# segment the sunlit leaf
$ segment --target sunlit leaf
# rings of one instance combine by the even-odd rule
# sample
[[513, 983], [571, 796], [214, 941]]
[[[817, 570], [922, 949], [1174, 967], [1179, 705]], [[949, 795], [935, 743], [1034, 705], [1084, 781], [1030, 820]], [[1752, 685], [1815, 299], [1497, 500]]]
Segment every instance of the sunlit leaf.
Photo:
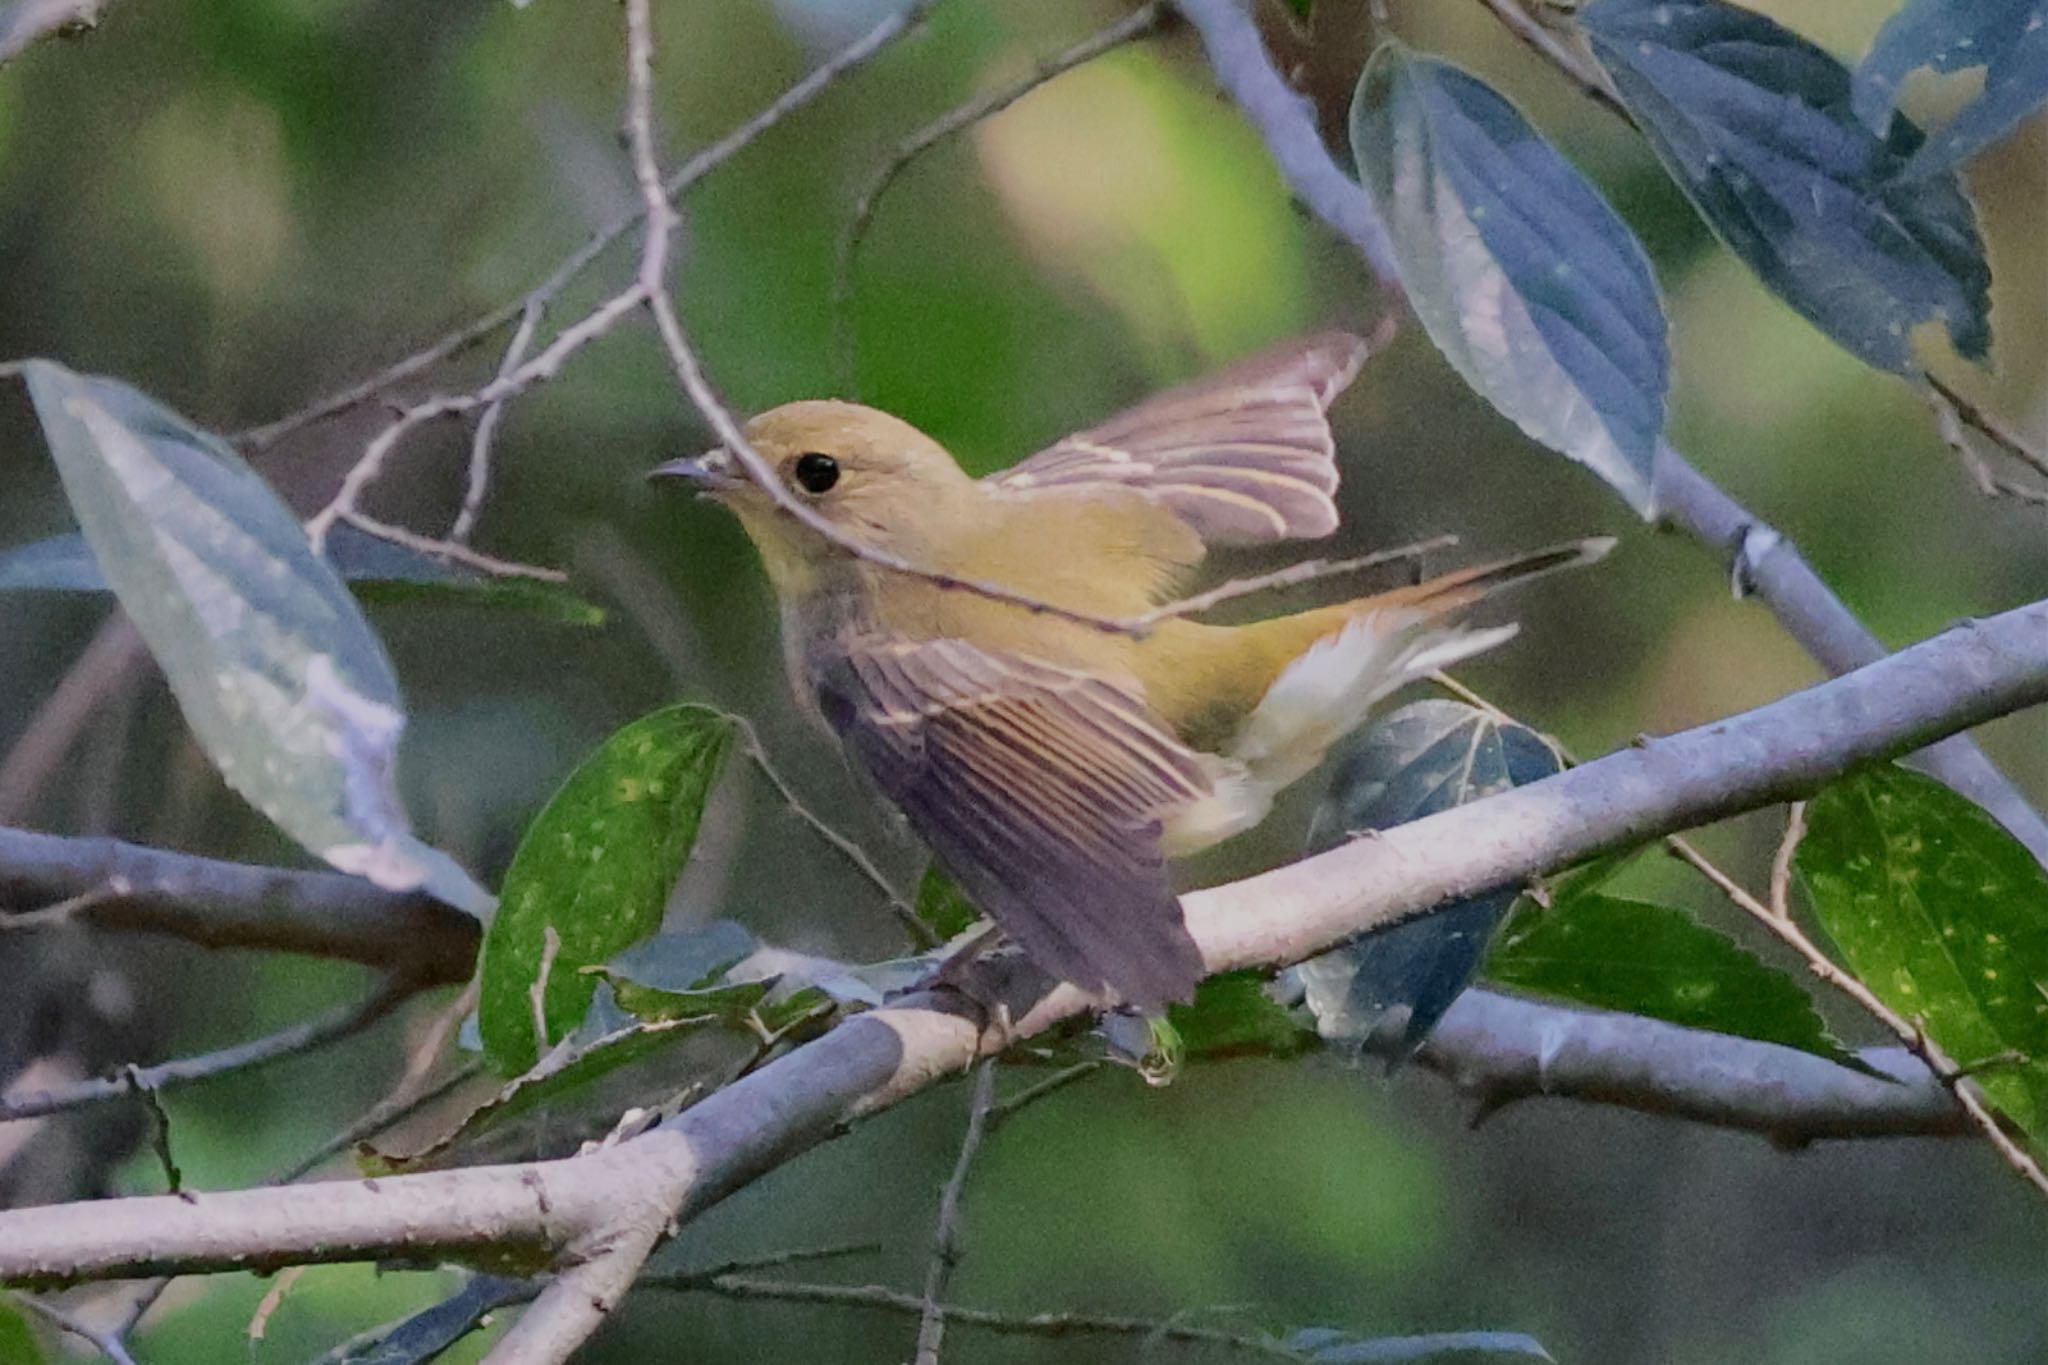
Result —
[[[1366, 831], [1383, 829], [1553, 774], [1561, 768], [1556, 754], [1534, 731], [1457, 701], [1432, 700], [1410, 704], [1380, 719], [1345, 743], [1335, 764], [1330, 789], [1310, 828], [1309, 852], [1319, 852]], [[1362, 1042], [1393, 1034], [1395, 1056], [1411, 1055], [1477, 972], [1498, 927], [1520, 893], [1512, 889], [1487, 894], [1364, 938], [1301, 965], [1308, 1003], [1324, 1036]]]
[[1853, 109], [1866, 126], [1881, 133], [1887, 128], [1906, 76], [1921, 67], [1944, 73], [1984, 68], [1982, 92], [1912, 154], [1902, 174], [1909, 176], [1949, 172], [2004, 136], [2048, 100], [2048, 0], [1910, 0], [1888, 20], [1853, 77]]
[[1484, 966], [1489, 980], [1545, 996], [1795, 1048], [1862, 1070], [1862, 1063], [1827, 1031], [1807, 992], [1792, 975], [1766, 964], [1740, 945], [1676, 909], [1594, 893], [1562, 899], [1547, 910], [1529, 906], [1513, 919]]
[[[598, 626], [606, 620], [605, 610], [556, 583], [526, 578], [493, 577], [370, 535], [344, 523], [329, 530], [325, 557], [360, 602], [370, 605], [415, 603], [513, 611], [578, 626]], [[0, 590], [111, 592], [84, 536], [71, 533], [0, 551]]]
[[1863, 125], [1851, 109], [1851, 73], [1827, 53], [1759, 13], [1715, 0], [1597, 0], [1580, 14], [1593, 50], [1665, 165], [1716, 232], [1774, 293], [1842, 345], [1871, 365], [1901, 373], [1915, 370], [1911, 332], [1922, 323], [1939, 322], [1962, 355], [1981, 359], [1989, 352], [1989, 271], [1971, 207], [1951, 174], [1903, 180], [1901, 170], [1923, 142], [1917, 127], [1895, 115], [1882, 137]]
[[942, 943], [970, 929], [983, 918], [981, 912], [937, 863], [928, 865], [919, 885], [915, 907], [918, 918], [937, 935]]
[[8, 1301], [4, 1295], [0, 1295], [0, 1365], [40, 1365], [48, 1359], [28, 1320], [27, 1314]]
[[1885, 765], [1836, 784], [1812, 800], [1797, 863], [1818, 918], [1855, 974], [1897, 1013], [1920, 1024], [1943, 1050], [1964, 1066], [1982, 1066], [1976, 1076], [1991, 1100], [2043, 1146], [2048, 1148], [2048, 876], [2030, 853], [1981, 809], [1929, 777]]
[[397, 746], [405, 721], [395, 677], [381, 644], [332, 568], [312, 551], [297, 521], [271, 489], [221, 439], [198, 429], [129, 386], [38, 360], [24, 365], [29, 388], [71, 505], [94, 557], [161, 667], [194, 735], [227, 782], [295, 839], [335, 866], [391, 889], [422, 888], [472, 913], [488, 913], [491, 898], [448, 857], [414, 837], [394, 784]]
[[1389, 43], [1376, 52], [1358, 86], [1351, 109], [1351, 140], [1363, 179], [1388, 223], [1409, 302], [1437, 346], [1472, 387], [1533, 438], [1589, 467], [1643, 515], [1651, 514], [1653, 455], [1664, 426], [1668, 368], [1665, 321], [1651, 268], [1633, 234], [1589, 182], [1489, 86], [1457, 68]]
[[1318, 1037], [1309, 1019], [1277, 1002], [1268, 992], [1266, 980], [1257, 972], [1221, 973], [1200, 983], [1191, 1004], [1169, 1006], [1168, 1019], [1179, 1034], [1184, 1055], [1191, 1058], [1253, 1055], [1290, 1057], [1317, 1045]]
[[1294, 1332], [1284, 1344], [1318, 1365], [1400, 1365], [1411, 1362], [1450, 1362], [1513, 1358], [1549, 1361], [1555, 1360], [1536, 1339], [1523, 1333], [1478, 1331], [1437, 1333], [1403, 1337], [1365, 1338], [1327, 1328], [1312, 1328]]
[[[485, 938], [479, 1018], [486, 1054], [506, 1075], [521, 1072], [583, 1017], [596, 983], [583, 969], [599, 964], [658, 929], [666, 899], [692, 848], [707, 799], [734, 741], [731, 720], [709, 708], [681, 704], [654, 713], [619, 730], [580, 765], [527, 830], [504, 880], [501, 909]], [[541, 972], [551, 931], [559, 945], [543, 990], [547, 1038], [537, 1040], [530, 992]]]

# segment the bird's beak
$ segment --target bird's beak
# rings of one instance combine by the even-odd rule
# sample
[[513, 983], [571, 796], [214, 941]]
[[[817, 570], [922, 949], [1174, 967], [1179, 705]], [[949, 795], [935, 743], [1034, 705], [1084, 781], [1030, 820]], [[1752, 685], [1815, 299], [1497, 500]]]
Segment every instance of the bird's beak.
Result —
[[714, 448], [700, 455], [675, 459], [663, 463], [650, 470], [646, 477], [650, 480], [678, 479], [688, 482], [704, 495], [715, 496], [740, 486], [745, 480], [739, 477], [728, 452], [721, 448]]

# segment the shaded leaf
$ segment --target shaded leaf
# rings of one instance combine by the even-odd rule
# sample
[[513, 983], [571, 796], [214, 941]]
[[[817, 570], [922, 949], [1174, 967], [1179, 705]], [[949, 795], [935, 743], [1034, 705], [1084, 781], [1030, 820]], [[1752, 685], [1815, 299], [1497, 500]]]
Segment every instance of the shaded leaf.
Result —
[[[527, 830], [504, 879], [502, 908], [486, 935], [481, 966], [480, 1029], [486, 1055], [505, 1074], [523, 1072], [553, 1041], [573, 1028], [589, 1006], [596, 981], [582, 969], [599, 964], [658, 929], [668, 894], [691, 851], [708, 797], [735, 738], [734, 724], [719, 712], [698, 705], [677, 705], [651, 714], [619, 730], [578, 767]], [[529, 991], [539, 976], [551, 929], [560, 945], [545, 986], [544, 1011], [548, 1038], [537, 1040]]]
[[1765, 963], [1736, 942], [1676, 909], [1600, 894], [1582, 894], [1558, 901], [1548, 910], [1529, 907], [1515, 917], [1485, 965], [1486, 977], [1500, 984], [1596, 1008], [1626, 1012], [1672, 1023], [1792, 1047], [1862, 1071], [1868, 1068], [1828, 1031], [1806, 990], [1793, 976]]
[[1522, 1333], [1477, 1331], [1438, 1333], [1401, 1337], [1364, 1338], [1324, 1327], [1295, 1331], [1284, 1344], [1318, 1365], [1397, 1365], [1402, 1362], [1444, 1362], [1512, 1357], [1550, 1361], [1554, 1359], [1535, 1338]]
[[983, 914], [935, 861], [928, 865], [918, 887], [915, 908], [918, 918], [937, 935], [941, 943], [947, 942], [982, 920]]
[[47, 1358], [25, 1312], [8, 1301], [5, 1295], [0, 1295], [0, 1365], [41, 1365]]
[[396, 750], [405, 720], [394, 673], [381, 645], [331, 566], [313, 552], [293, 514], [228, 445], [118, 381], [75, 374], [49, 361], [33, 360], [23, 370], [69, 500], [94, 557], [163, 671], [193, 734], [226, 781], [286, 832], [330, 864], [391, 889], [424, 888], [455, 906], [485, 915], [492, 899], [451, 860], [414, 837], [395, 786]]
[[620, 1007], [639, 1020], [653, 1022], [711, 1015], [729, 1022], [741, 1021], [761, 1003], [776, 983], [770, 978], [728, 984], [723, 981], [729, 969], [754, 954], [758, 946], [752, 934], [735, 921], [721, 920], [682, 931], [658, 934], [632, 946], [602, 966], [588, 968], [609, 982]]
[[1899, 173], [1923, 141], [1918, 128], [1896, 114], [1881, 137], [1862, 124], [1851, 109], [1851, 74], [1830, 55], [1760, 14], [1715, 0], [1596, 0], [1579, 17], [1594, 52], [1665, 165], [1715, 231], [1779, 297], [1866, 363], [1905, 374], [1915, 370], [1911, 333], [1920, 323], [1940, 322], [1961, 354], [1981, 360], [1989, 351], [1989, 271], [1971, 207], [1951, 174], [1904, 181]]
[[537, 1290], [534, 1282], [523, 1279], [479, 1274], [471, 1277], [452, 1295], [367, 1338], [350, 1342], [318, 1358], [312, 1365], [421, 1365], [435, 1359], [461, 1339], [482, 1326], [489, 1315], [499, 1309], [530, 1300]]
[[[1393, 711], [1347, 741], [1338, 754], [1330, 788], [1311, 825], [1308, 852], [1321, 852], [1363, 832], [1386, 828], [1554, 774], [1561, 766], [1556, 753], [1533, 730], [1459, 702], [1429, 699]], [[1477, 972], [1497, 928], [1520, 893], [1512, 889], [1482, 895], [1422, 918], [1379, 931], [1301, 965], [1308, 1003], [1324, 1036], [1365, 1043], [1389, 1034], [1395, 1058], [1410, 1056]]]
[[1238, 971], [1212, 976], [1199, 984], [1191, 1004], [1169, 1006], [1168, 1020], [1179, 1035], [1182, 1054], [1191, 1058], [1253, 1055], [1279, 1057], [1291, 1057], [1318, 1045], [1318, 1035], [1307, 1019], [1275, 1000], [1267, 991], [1267, 980], [1257, 971]]
[[1887, 764], [1828, 787], [1809, 804], [1809, 830], [1796, 858], [1816, 915], [1855, 974], [1897, 1013], [1920, 1024], [1943, 1050], [1966, 1067], [2012, 1053], [2025, 1060], [1987, 1066], [1977, 1077], [1988, 1096], [2041, 1146], [2048, 1149], [2048, 876], [2028, 851], [1978, 807], [1926, 776]]
[[1651, 479], [1655, 448], [1664, 428], [1668, 367], [1666, 325], [1650, 264], [1631, 231], [1586, 179], [1489, 86], [1457, 68], [1388, 43], [1375, 53], [1358, 85], [1350, 114], [1352, 147], [1362, 176], [1388, 223], [1407, 296], [1434, 342], [1471, 386], [1531, 437], [1589, 467], [1645, 517], [1653, 512]]
[[[649, 1023], [624, 1020], [601, 994], [603, 1005], [567, 1040], [424, 1148], [406, 1154], [376, 1153], [363, 1163], [369, 1174], [444, 1169], [483, 1162], [541, 1158], [573, 1151], [579, 1142], [605, 1135], [628, 1104], [649, 1107], [677, 1097], [693, 1085], [720, 1081], [757, 1046], [751, 1034], [727, 1027], [727, 1020], [714, 1012]], [[630, 1067], [635, 1070], [624, 1088], [602, 1084]], [[704, 1044], [694, 1052], [664, 1059], [686, 1041]], [[664, 1061], [658, 1069], [642, 1064]]]
[[1985, 70], [1983, 91], [1912, 154], [1902, 173], [1908, 177], [1949, 172], [2012, 131], [2015, 126], [2048, 101], [2048, 0], [1910, 0], [1886, 22], [1869, 53], [1853, 74], [1853, 107], [1863, 124], [1881, 134], [1887, 128], [1906, 76], [1922, 67], [1946, 74], [1981, 67]]
[[[604, 609], [555, 583], [519, 578], [498, 578], [403, 547], [341, 522], [329, 531], [325, 557], [360, 602], [370, 605], [416, 603], [506, 610], [539, 616], [569, 625], [598, 626], [607, 619]], [[0, 552], [0, 590], [111, 591], [84, 536], [73, 532]]]

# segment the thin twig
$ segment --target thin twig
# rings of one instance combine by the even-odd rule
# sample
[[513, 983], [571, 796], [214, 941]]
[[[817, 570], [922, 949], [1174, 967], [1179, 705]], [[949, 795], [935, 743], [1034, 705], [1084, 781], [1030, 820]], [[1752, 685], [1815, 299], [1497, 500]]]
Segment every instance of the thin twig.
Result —
[[119, 1077], [150, 1114], [152, 1128], [152, 1147], [165, 1178], [168, 1191], [173, 1194], [184, 1195], [182, 1172], [176, 1163], [172, 1152], [170, 1120], [154, 1085], [150, 1083], [136, 1064], [130, 1063], [122, 1066]]
[[775, 791], [784, 806], [878, 890], [920, 951], [936, 947], [943, 940], [918, 916], [915, 905], [899, 891], [859, 843], [840, 832], [808, 808], [771, 763], [755, 726], [745, 717], [730, 712], [727, 717], [738, 727], [749, 758]]
[[1805, 836], [1807, 803], [1803, 800], [1788, 803], [1786, 828], [1772, 859], [1769, 886], [1769, 909], [1773, 916], [1781, 920], [1791, 919], [1790, 895], [1795, 856], [1798, 846]]
[[113, 1076], [91, 1078], [54, 1089], [17, 1095], [0, 1102], [0, 1121], [36, 1117], [131, 1095], [139, 1085], [154, 1090], [222, 1075], [314, 1049], [356, 1034], [376, 1022], [420, 988], [414, 979], [392, 975], [365, 999], [298, 1023], [270, 1035], [207, 1053], [123, 1071]]
[[111, 883], [84, 891], [35, 910], [0, 916], [0, 933], [36, 930], [65, 925], [92, 908], [127, 894], [129, 889], [119, 884]]
[[32, 1295], [12, 1292], [9, 1297], [28, 1311], [42, 1318], [63, 1332], [82, 1340], [118, 1365], [137, 1365], [119, 1334], [99, 1331], [68, 1312]]
[[[523, 316], [532, 305], [546, 305], [643, 219], [638, 209], [602, 227], [556, 268], [547, 279], [519, 299], [500, 305], [358, 383], [327, 396], [270, 423], [238, 433], [234, 439], [249, 450], [262, 451], [307, 426], [367, 403], [401, 382], [463, 352]], [[899, 38], [921, 25], [939, 0], [917, 0], [877, 22], [867, 33], [833, 55], [732, 131], [688, 159], [666, 183], [671, 197], [685, 192], [785, 118], [805, 106], [844, 75], [860, 67]]]
[[1056, 54], [1039, 61], [1023, 79], [963, 102], [902, 140], [861, 191], [838, 246], [831, 293], [835, 366], [842, 388], [850, 394], [855, 390], [854, 338], [850, 314], [855, 258], [883, 195], [910, 164], [935, 145], [1000, 112], [1062, 74], [1160, 28], [1169, 12], [1163, 0], [1152, 0], [1113, 23]]
[[[509, 398], [490, 403], [484, 410], [473, 433], [464, 498], [447, 537], [450, 542], [466, 543], [473, 531], [488, 490], [494, 437]], [[514, 335], [501, 359], [496, 377], [503, 380], [519, 367], [533, 343], [549, 300], [531, 296], [523, 308]]]
[[995, 1058], [982, 1062], [971, 1089], [968, 1120], [954, 1169], [942, 1192], [925, 1282], [914, 1359], [915, 1365], [939, 1365], [946, 1320], [942, 1301], [948, 1282], [962, 1254], [961, 1209], [966, 1180], [985, 1133], [994, 1097]]
[[1095, 1073], [1105, 1064], [1092, 1059], [1075, 1063], [996, 1102], [989, 1111], [988, 1129], [991, 1134], [1023, 1110], [1054, 1093]]
[[[1173, 1320], [1148, 1320], [1113, 1316], [1064, 1313], [1011, 1314], [953, 1304], [941, 1304], [940, 1310], [946, 1322], [998, 1334], [1050, 1338], [1111, 1336], [1218, 1346], [1284, 1360], [1301, 1361], [1302, 1355], [1271, 1336], [1197, 1326]], [[727, 1275], [707, 1279], [659, 1273], [641, 1277], [641, 1285], [681, 1292], [707, 1292], [738, 1300], [761, 1300], [881, 1310], [921, 1318], [926, 1306], [921, 1296], [878, 1285], [832, 1285]]]
[[476, 550], [454, 539], [441, 540], [419, 534], [408, 529], [377, 520], [357, 510], [348, 509], [340, 517], [357, 530], [422, 554], [455, 562], [493, 576], [523, 578], [543, 582], [560, 584], [567, 581], [567, 574], [561, 570], [499, 558]]
[[131, 685], [138, 666], [148, 658], [142, 638], [125, 612], [117, 609], [110, 614], [34, 712], [0, 764], [0, 825], [21, 821], [100, 708]]
[[2048, 478], [2048, 454], [2034, 448], [1944, 381], [1930, 373], [1924, 376], [1927, 385], [1963, 423], [1993, 442], [2006, 453], [2043, 476]]
[[2021, 462], [2038, 467], [2037, 460], [2048, 464], [2009, 434], [1998, 429], [1981, 411], [1969, 406], [1952, 390], [1929, 377], [1927, 398], [1934, 410], [1939, 433], [1984, 496], [1996, 498], [2001, 497], [2048, 508], [2048, 490], [2026, 485], [1997, 473], [1973, 445], [1967, 428], [1988, 437]]
[[[1766, 905], [1701, 856], [1688, 842], [1675, 836], [1666, 841], [1681, 859], [1707, 877], [1730, 901], [1749, 914], [1806, 962], [1811, 974], [1847, 998], [1891, 1032], [1933, 1072], [2012, 1169], [2040, 1192], [2048, 1195], [2048, 1176], [2036, 1160], [2007, 1132], [1975, 1092], [1974, 1084], [1918, 1025], [1897, 1013], [1859, 979], [1838, 965], [1811, 938], [1789, 913], [1789, 905]], [[1772, 866], [1790, 865], [1804, 831], [1803, 812], [1789, 821]]]
[[1445, 534], [1410, 544], [1339, 560], [1311, 559], [1267, 573], [1228, 581], [1213, 589], [1165, 605], [1131, 619], [1140, 630], [1149, 629], [1165, 621], [1204, 612], [1230, 600], [1356, 573], [1393, 562], [1417, 559], [1429, 553], [1458, 545], [1457, 535]]

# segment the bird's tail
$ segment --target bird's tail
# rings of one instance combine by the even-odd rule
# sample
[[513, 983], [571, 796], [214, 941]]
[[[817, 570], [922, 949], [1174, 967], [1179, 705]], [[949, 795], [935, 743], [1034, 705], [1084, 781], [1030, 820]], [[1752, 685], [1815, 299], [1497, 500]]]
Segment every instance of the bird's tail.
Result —
[[1554, 546], [1497, 562], [1469, 567], [1408, 587], [1247, 627], [1265, 650], [1278, 650], [1287, 661], [1223, 749], [1223, 757], [1240, 765], [1250, 781], [1274, 793], [1315, 768], [1331, 745], [1358, 726], [1375, 703], [1404, 685], [1462, 661], [1513, 637], [1515, 625], [1472, 628], [1455, 621], [1456, 614], [1497, 592], [1547, 574], [1596, 562], [1614, 547], [1612, 538], [1592, 538]]

